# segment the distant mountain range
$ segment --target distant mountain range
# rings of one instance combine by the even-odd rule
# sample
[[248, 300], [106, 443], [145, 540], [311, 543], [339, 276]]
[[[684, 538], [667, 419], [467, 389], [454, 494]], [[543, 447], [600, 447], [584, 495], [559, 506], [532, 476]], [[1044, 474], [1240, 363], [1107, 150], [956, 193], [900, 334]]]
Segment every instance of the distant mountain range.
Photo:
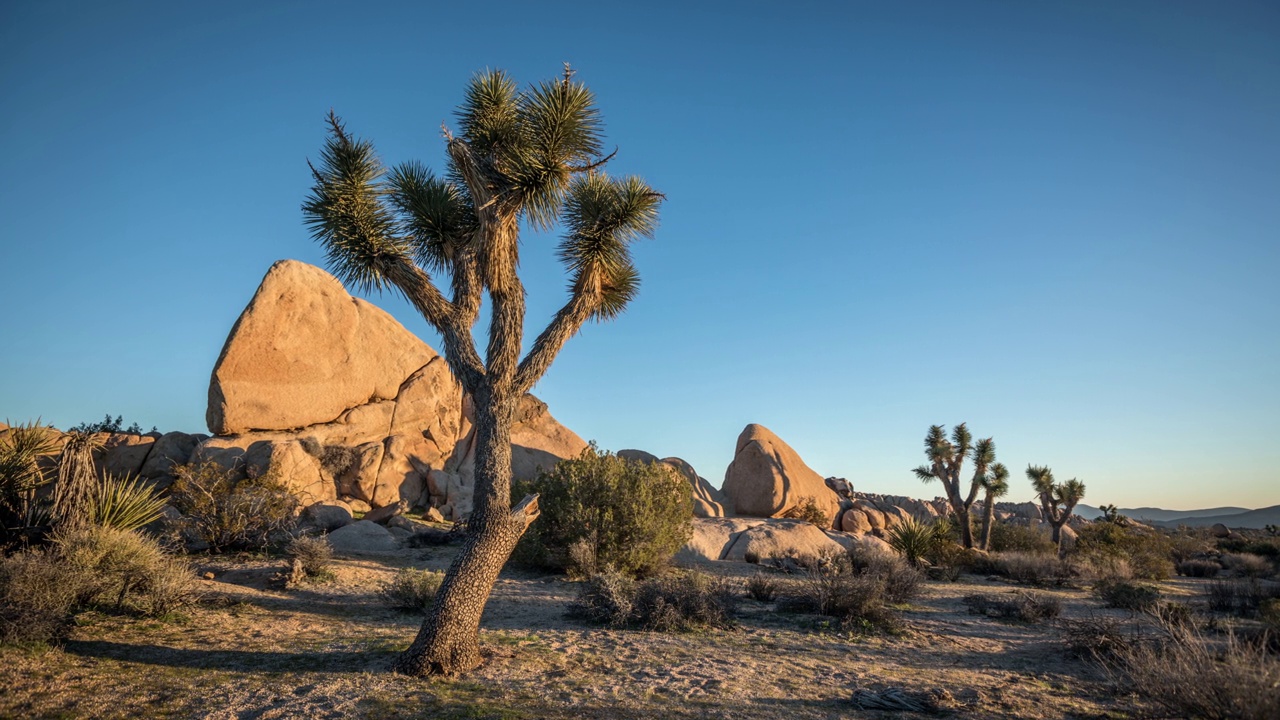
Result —
[[[1139, 521], [1166, 527], [1174, 527], [1181, 525], [1196, 527], [1209, 526], [1220, 523], [1233, 528], [1251, 528], [1260, 529], [1270, 524], [1280, 525], [1280, 505], [1253, 510], [1236, 507], [1223, 507], [1184, 511], [1170, 510], [1149, 507], [1135, 508], [1119, 508], [1121, 514]], [[1096, 519], [1102, 515], [1101, 509], [1086, 505], [1077, 505], [1075, 513], [1087, 519]]]

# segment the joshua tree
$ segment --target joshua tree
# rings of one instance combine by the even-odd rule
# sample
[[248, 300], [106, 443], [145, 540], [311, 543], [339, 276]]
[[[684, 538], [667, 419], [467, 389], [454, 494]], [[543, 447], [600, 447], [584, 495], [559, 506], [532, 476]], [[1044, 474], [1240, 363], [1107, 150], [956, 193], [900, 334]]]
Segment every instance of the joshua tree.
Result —
[[1057, 545], [1060, 556], [1064, 552], [1061, 530], [1071, 516], [1075, 506], [1085, 495], [1085, 485], [1074, 478], [1062, 483], [1055, 483], [1052, 471], [1046, 466], [1029, 466], [1025, 472], [1039, 496], [1044, 517], [1052, 526], [1052, 541]]
[[[980, 439], [975, 444], [965, 422], [954, 427], [950, 441], [946, 438], [944, 426], [932, 425], [925, 438], [925, 451], [930, 464], [917, 467], [914, 471], [918, 478], [926, 482], [937, 479], [942, 481], [958, 525], [963, 546], [971, 549], [974, 545], [969, 510], [975, 500], [988, 469], [995, 460], [995, 446], [992, 438]], [[961, 494], [961, 476], [963, 463], [968, 456], [973, 458], [975, 469], [967, 494]]]
[[1103, 505], [1098, 509], [1102, 512], [1101, 520], [1115, 524], [1124, 524], [1127, 520], [1126, 516], [1120, 514], [1117, 506], [1112, 503], [1107, 505]]
[[981, 536], [979, 545], [982, 550], [989, 550], [991, 530], [993, 524], [995, 499], [1007, 495], [1009, 488], [1008, 484], [1009, 470], [1001, 463], [993, 463], [987, 475], [980, 481], [985, 492], [983, 518]]
[[[314, 185], [303, 209], [307, 224], [327, 252], [330, 267], [344, 282], [366, 292], [388, 288], [401, 292], [442, 336], [445, 357], [455, 378], [474, 401], [476, 430], [475, 504], [465, 545], [445, 576], [436, 600], [412, 646], [396, 661], [395, 671], [416, 675], [464, 673], [480, 663], [477, 626], [498, 574], [521, 536], [538, 515], [536, 494], [511, 506], [511, 428], [518, 401], [544, 374], [565, 342], [588, 321], [618, 317], [638, 290], [639, 281], [628, 244], [655, 231], [662, 196], [637, 176], [614, 180], [600, 170], [612, 156], [602, 157], [602, 122], [591, 91], [573, 78], [567, 64], [562, 78], [522, 89], [502, 70], [474, 75], [456, 115], [458, 134], [442, 128], [447, 150], [447, 175], [441, 177], [412, 161], [386, 170], [369, 142], [352, 136], [332, 112], [319, 167], [313, 167]], [[557, 252], [569, 275], [569, 298], [521, 359], [526, 293], [518, 273], [521, 223], [536, 229], [564, 228]], [[472, 332], [485, 294], [492, 303], [485, 355], [482, 360]], [[449, 276], [451, 295], [447, 298], [432, 274]]]

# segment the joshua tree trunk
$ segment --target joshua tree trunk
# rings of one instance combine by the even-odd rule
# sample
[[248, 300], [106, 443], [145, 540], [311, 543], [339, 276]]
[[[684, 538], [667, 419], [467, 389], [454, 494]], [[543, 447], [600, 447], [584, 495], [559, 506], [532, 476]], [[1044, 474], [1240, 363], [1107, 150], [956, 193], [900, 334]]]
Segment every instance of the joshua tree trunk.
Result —
[[991, 530], [994, 518], [994, 500], [989, 493], [984, 503], [983, 519], [980, 542], [980, 549], [984, 551], [989, 550]]
[[954, 508], [959, 526], [961, 542], [964, 548], [972, 548], [974, 544], [972, 534], [972, 529], [970, 521], [969, 507], [963, 504], [960, 504]]
[[487, 491], [478, 495], [476, 509], [470, 520], [470, 534], [461, 552], [454, 561], [436, 597], [435, 603], [413, 644], [396, 662], [394, 670], [410, 675], [455, 674], [471, 670], [480, 664], [478, 628], [487, 600], [501, 570], [522, 535], [539, 514], [536, 495], [527, 497], [508, 512], [511, 475], [510, 429], [516, 405], [514, 397], [496, 397], [492, 391], [484, 391], [476, 397], [476, 488]]

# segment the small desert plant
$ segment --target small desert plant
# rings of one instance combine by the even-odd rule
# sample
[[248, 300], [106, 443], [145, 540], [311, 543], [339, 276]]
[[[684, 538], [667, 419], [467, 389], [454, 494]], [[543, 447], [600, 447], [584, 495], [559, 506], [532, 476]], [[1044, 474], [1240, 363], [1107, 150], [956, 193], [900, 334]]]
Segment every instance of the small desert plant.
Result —
[[59, 640], [71, 625], [72, 611], [76, 602], [80, 584], [59, 561], [52, 549], [34, 547], [0, 559], [0, 644], [44, 643]]
[[302, 535], [292, 539], [286, 549], [286, 555], [298, 561], [304, 574], [309, 577], [318, 578], [330, 575], [329, 567], [333, 559], [333, 550], [327, 538], [323, 536], [310, 536]]
[[94, 481], [85, 500], [86, 517], [90, 523], [123, 530], [134, 530], [139, 529], [160, 518], [166, 501], [155, 488], [139, 478], [119, 477], [106, 474], [101, 478]]
[[1094, 584], [1093, 593], [1108, 607], [1143, 612], [1153, 611], [1160, 602], [1161, 597], [1158, 589], [1152, 586], [1121, 579], [1103, 579]]
[[995, 574], [1007, 577], [1017, 583], [1036, 586], [1060, 586], [1068, 583], [1074, 575], [1070, 565], [1051, 554], [1019, 552], [1002, 552], [992, 554], [989, 558], [990, 565]]
[[1221, 565], [1211, 560], [1197, 560], [1193, 559], [1182, 561], [1176, 565], [1176, 570], [1179, 575], [1188, 577], [1209, 578], [1216, 577], [1222, 569]]
[[888, 533], [887, 542], [897, 552], [913, 567], [917, 568], [922, 565], [926, 555], [933, 551], [938, 542], [938, 538], [933, 527], [913, 519], [909, 519], [892, 528]]
[[827, 512], [821, 506], [815, 497], [806, 496], [784, 514], [786, 518], [803, 520], [823, 529], [829, 529], [833, 523]]
[[1088, 659], [1105, 662], [1125, 648], [1133, 639], [1130, 635], [1123, 632], [1118, 621], [1112, 618], [1101, 617], [1072, 621], [1058, 621], [1059, 635], [1070, 655], [1079, 659]]
[[[512, 493], [515, 498], [538, 492], [541, 515], [522, 538], [513, 557], [523, 563], [565, 570], [586, 577], [594, 570], [611, 568], [637, 577], [652, 574], [663, 568], [692, 532], [692, 501], [687, 482], [665, 465], [621, 458], [590, 446], [577, 458], [563, 461], [534, 481], [514, 483]], [[574, 564], [589, 558], [591, 567], [579, 567]]]
[[748, 595], [753, 599], [764, 602], [769, 602], [775, 599], [782, 585], [777, 578], [770, 574], [758, 571], [748, 579], [746, 586]]
[[1023, 591], [1019, 591], [1007, 596], [997, 596], [982, 594], [968, 595], [963, 599], [970, 613], [995, 618], [1019, 620], [1025, 622], [1037, 622], [1041, 620], [1056, 618], [1062, 613], [1062, 602], [1054, 596]]
[[615, 627], [633, 627], [655, 631], [680, 631], [704, 628], [725, 628], [732, 627], [739, 589], [726, 579], [715, 579], [698, 572], [673, 573], [638, 581], [616, 571], [608, 571], [593, 576], [584, 582], [571, 608], [571, 614], [593, 623]]
[[1054, 552], [1055, 546], [1047, 535], [1035, 528], [1024, 525], [1020, 525], [1005, 521], [994, 523], [991, 529], [990, 550], [994, 552], [1020, 552], [1038, 554], [1046, 554]]
[[1210, 581], [1206, 588], [1207, 601], [1210, 610], [1245, 617], [1256, 617], [1264, 603], [1273, 599], [1280, 599], [1280, 584], [1269, 583], [1253, 578], [1248, 579], [1226, 579]]
[[123, 415], [118, 415], [113, 419], [108, 412], [102, 421], [91, 423], [81, 423], [71, 428], [69, 432], [86, 434], [103, 433], [126, 433], [139, 435], [143, 434], [141, 426], [136, 422], [132, 423], [127, 427], [123, 427]]
[[431, 607], [444, 577], [443, 573], [426, 570], [419, 570], [411, 568], [405, 568], [400, 570], [392, 580], [384, 585], [380, 594], [389, 607], [403, 611], [422, 612]]
[[1271, 720], [1280, 706], [1280, 658], [1260, 646], [1248, 643], [1230, 634], [1222, 641], [1208, 639], [1188, 625], [1165, 625], [1165, 640], [1156, 642], [1130, 642], [1119, 647], [1107, 664], [1126, 680], [1133, 690], [1167, 711], [1171, 717], [1190, 717], [1214, 720]]
[[1233, 553], [1222, 556], [1224, 566], [1234, 575], [1238, 577], [1255, 578], [1263, 578], [1268, 577], [1274, 573], [1274, 567], [1266, 558], [1250, 553]]
[[177, 479], [170, 488], [170, 502], [183, 516], [181, 527], [188, 535], [207, 544], [214, 551], [239, 550], [261, 550], [286, 534], [295, 524], [296, 498], [270, 473], [236, 481], [231, 471], [211, 462], [193, 465], [176, 465], [173, 469]]

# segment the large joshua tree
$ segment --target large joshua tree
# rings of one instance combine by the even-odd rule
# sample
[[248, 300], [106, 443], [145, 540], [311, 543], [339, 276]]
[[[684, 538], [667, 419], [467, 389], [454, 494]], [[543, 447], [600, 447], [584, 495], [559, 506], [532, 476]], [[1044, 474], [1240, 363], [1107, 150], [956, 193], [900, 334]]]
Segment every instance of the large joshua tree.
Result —
[[987, 474], [981, 481], [982, 487], [985, 492], [981, 534], [979, 542], [979, 548], [985, 551], [990, 549], [990, 543], [991, 529], [994, 521], [995, 499], [1007, 495], [1009, 488], [1008, 482], [1009, 472], [1006, 466], [1001, 463], [994, 463]]
[[[442, 336], [445, 356], [455, 378], [474, 401], [476, 434], [475, 503], [465, 544], [445, 576], [434, 604], [412, 646], [396, 660], [395, 671], [418, 676], [465, 672], [479, 665], [478, 624], [496, 578], [522, 534], [538, 515], [536, 494], [511, 507], [511, 428], [518, 401], [546, 371], [563, 345], [589, 320], [608, 320], [620, 314], [639, 288], [628, 244], [655, 231], [662, 196], [638, 177], [611, 178], [602, 172], [602, 122], [591, 91], [573, 77], [567, 65], [563, 77], [522, 89], [502, 70], [474, 75], [456, 112], [457, 134], [444, 127], [448, 171], [442, 178], [415, 161], [384, 169], [370, 142], [353, 137], [333, 113], [310, 195], [303, 206], [306, 222], [327, 253], [329, 266], [344, 282], [366, 292], [388, 288], [402, 293]], [[569, 298], [521, 358], [526, 293], [518, 273], [521, 224], [540, 230], [563, 228], [557, 252], [569, 275]], [[473, 332], [485, 293], [491, 306], [484, 358], [478, 351]], [[434, 277], [448, 275], [450, 295]]]
[[[981, 439], [974, 443], [965, 423], [961, 423], [953, 429], [950, 440], [946, 437], [945, 428], [939, 424], [931, 426], [924, 441], [926, 455], [930, 464], [918, 466], [914, 471], [918, 478], [926, 482], [941, 480], [960, 530], [962, 544], [966, 548], [972, 548], [974, 544], [969, 511], [976, 499], [984, 478], [995, 459], [995, 446], [992, 438]], [[974, 472], [967, 492], [961, 492], [963, 464], [967, 458], [973, 458]]]
[[1058, 548], [1059, 554], [1063, 554], [1062, 528], [1070, 518], [1077, 503], [1085, 496], [1085, 485], [1075, 478], [1061, 483], [1056, 483], [1050, 468], [1046, 466], [1029, 466], [1025, 472], [1039, 496], [1042, 512], [1052, 529], [1052, 540]]

